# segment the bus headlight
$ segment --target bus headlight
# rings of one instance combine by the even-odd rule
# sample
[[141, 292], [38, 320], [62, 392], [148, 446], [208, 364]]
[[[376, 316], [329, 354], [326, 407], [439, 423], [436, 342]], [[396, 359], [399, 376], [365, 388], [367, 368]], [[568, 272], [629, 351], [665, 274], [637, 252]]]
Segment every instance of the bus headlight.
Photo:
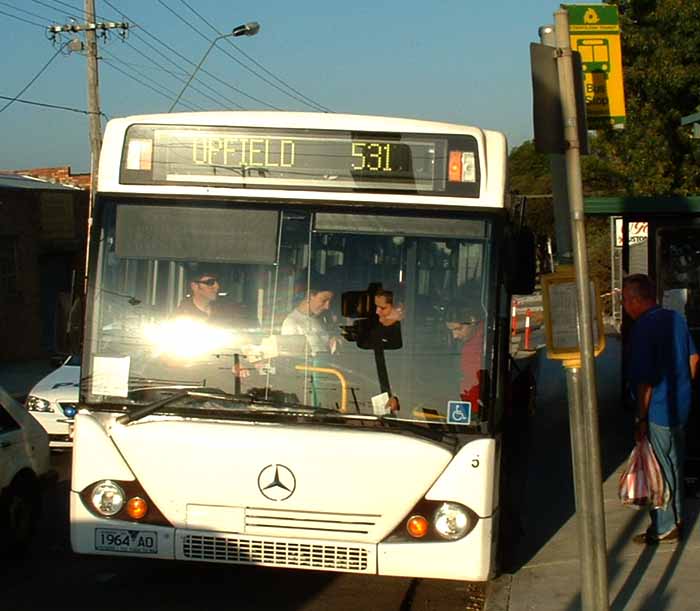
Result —
[[477, 526], [480, 518], [469, 507], [453, 501], [444, 501], [421, 499], [388, 536], [385, 540], [389, 542], [399, 542], [412, 541], [417, 543], [422, 542], [439, 542], [456, 541], [463, 538]]
[[43, 412], [53, 412], [54, 410], [50, 405], [50, 401], [43, 399], [39, 397], [30, 395], [26, 400], [25, 405], [28, 411]]
[[464, 536], [470, 529], [470, 517], [464, 507], [454, 503], [446, 502], [439, 506], [434, 515], [434, 527], [438, 534], [442, 537], [449, 540], [455, 540]]
[[96, 484], [93, 488], [91, 494], [91, 500], [93, 505], [97, 512], [105, 516], [114, 516], [121, 510], [124, 505], [125, 497], [123, 489], [117, 484], [110, 480], [105, 480]]

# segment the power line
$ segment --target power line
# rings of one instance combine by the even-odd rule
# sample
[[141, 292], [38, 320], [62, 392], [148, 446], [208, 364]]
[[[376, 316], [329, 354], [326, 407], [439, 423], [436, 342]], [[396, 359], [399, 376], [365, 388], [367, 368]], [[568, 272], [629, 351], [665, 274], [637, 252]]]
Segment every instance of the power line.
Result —
[[[89, 111], [64, 106], [38, 102], [16, 98], [12, 98], [5, 96], [0, 95], [0, 99], [7, 100], [12, 100], [18, 103], [20, 103], [42, 107], [53, 109], [56, 109], [74, 112], [82, 114], [89, 115]], [[109, 118], [105, 113], [101, 112], [99, 114], [108, 120]]]
[[74, 6], [68, 3], [64, 2], [60, 0], [50, 0], [55, 4], [61, 5], [72, 10], [78, 11], [80, 13], [82, 18], [85, 14], [84, 8]]
[[[143, 53], [133, 45], [127, 42], [125, 43], [137, 53], [155, 65], [161, 70], [169, 74], [174, 78], [181, 82], [185, 82], [185, 78], [168, 69]], [[245, 108], [235, 101], [225, 96], [215, 89], [202, 81], [195, 79], [214, 94], [223, 98], [230, 104], [238, 108], [242, 109]], [[213, 98], [193, 85], [190, 87], [197, 92], [211, 100], [217, 105], [221, 103], [221, 101]]]
[[[148, 88], [156, 93], [165, 97], [169, 97], [169, 95], [158, 89], [153, 84], [154, 82], [152, 78], [143, 74], [132, 67], [131, 70], [132, 70], [144, 78], [150, 81], [150, 84], [132, 75], [121, 69], [113, 63], [106, 59], [102, 61], [116, 71], [136, 82], [139, 84]], [[61, 2], [60, 0], [50, 0], [65, 7], [81, 12], [81, 9], [65, 2]], [[102, 54], [113, 57], [115, 60], [120, 61], [113, 55], [107, 52], [103, 49]], [[154, 83], [167, 91], [168, 91], [166, 87], [159, 83]], [[33, 0], [42, 4], [44, 4], [39, 0]], [[102, 17], [95, 15], [95, 18], [102, 18]], [[190, 109], [195, 110], [190, 105]], [[88, 13], [82, 11], [85, 15]]]
[[[169, 97], [174, 97], [177, 93], [168, 89], [164, 84], [158, 83], [146, 74], [144, 74], [132, 66], [128, 67], [134, 72], [143, 78], [150, 80], [151, 83], [159, 86], [164, 91], [169, 92]], [[208, 94], [195, 87], [193, 87], [199, 94], [207, 98], [215, 104], [219, 105], [221, 102]], [[102, 53], [108, 55], [113, 59], [125, 65], [128, 65], [117, 57], [110, 53], [106, 53], [103, 48]], [[235, 101], [228, 100], [231, 104], [236, 105], [240, 108], [243, 107], [238, 106]], [[173, 72], [161, 67], [161, 69], [173, 74]], [[219, 92], [214, 91], [215, 94], [219, 95]]]
[[[181, 82], [185, 82], [183, 78], [176, 75], [173, 71], [169, 70], [138, 49], [134, 46], [127, 42], [126, 44], [137, 53], [150, 61], [159, 68], [172, 76]], [[200, 79], [195, 79], [199, 82], [211, 92], [225, 100], [228, 104], [241, 109], [244, 107], [213, 88]], [[136, 36], [157, 53], [169, 61], [179, 69], [179, 65], [158, 49], [140, 37]], [[220, 105], [222, 101], [213, 98], [196, 87], [192, 86], [193, 89], [214, 103]], [[73, 10], [79, 10], [78, 8], [68, 3], [58, 0], [48, 0], [54, 3], [58, 4]], [[153, 81], [148, 77], [133, 68], [131, 69], [142, 77]], [[114, 55], [111, 55], [113, 61], [122, 61]], [[164, 90], [168, 88], [159, 83], [155, 83]], [[116, 10], [116, 7], [109, 5]]]
[[[296, 89], [285, 81], [275, 75], [242, 49], [239, 45], [235, 44], [232, 40], [227, 39], [230, 45], [231, 45], [247, 59], [280, 83], [305, 100], [308, 100], [307, 104], [316, 109], [325, 112], [332, 112], [332, 110], [310, 98]], [[287, 92], [287, 95], [296, 99], [295, 97]], [[268, 82], [268, 81], [259, 75], [257, 76]], [[271, 86], [275, 86], [272, 82]]]
[[[119, 72], [125, 76], [144, 86], [158, 94], [167, 98], [171, 98], [172, 92], [168, 93], [164, 93], [156, 88], [150, 84], [139, 79], [129, 74], [117, 66], [107, 59], [103, 59], [102, 61], [113, 69]], [[188, 104], [188, 110], [204, 110], [200, 107], [196, 108]]]
[[[178, 57], [192, 66], [196, 66], [196, 64], [151, 33], [142, 26], [123, 13], [108, 0], [103, 0], [103, 2], [112, 8], [115, 12], [119, 13], [125, 18], [138, 26], [140, 30]], [[232, 90], [262, 105], [275, 110], [282, 110], [275, 106], [248, 94], [232, 85], [225, 80], [201, 68], [200, 73], [206, 74], [219, 83]], [[200, 78], [195, 78], [197, 82], [204, 83]], [[168, 60], [176, 65], [171, 59]]]
[[[303, 99], [291, 94], [258, 73], [225, 49], [219, 48], [219, 50], [252, 74], [274, 88], [286, 95], [308, 106], [312, 105]], [[168, 5], [162, 0], [157, 0], [160, 4], [201, 37], [208, 41], [210, 40], [199, 30]], [[223, 35], [201, 15], [185, 2], [182, 0], [185, 5], [216, 32], [219, 35]], [[314, 110], [320, 110], [319, 105], [313, 105]], [[233, 46], [238, 49], [235, 43]], [[232, 45], [233, 43], [229, 40]]]
[[[206, 75], [232, 90], [249, 99], [273, 110], [282, 110], [282, 109], [261, 99], [251, 95], [229, 83], [205, 69], [200, 68], [199, 72]], [[202, 82], [200, 78], [195, 78], [195, 81]]]
[[[180, 69], [178, 65], [171, 61], [176, 68], [180, 70], [180, 74], [178, 74], [173, 70], [169, 69], [162, 64], [147, 55], [141, 50], [131, 43], [127, 41], [124, 42], [130, 48], [138, 55], [149, 61], [159, 69], [175, 78], [183, 82], [187, 75], [186, 71]], [[144, 41], [144, 43], [167, 59], [170, 59], [160, 52], [148, 42]], [[124, 60], [122, 60], [125, 64]]]
[[[293, 87], [285, 81], [277, 76], [243, 50], [231, 40], [227, 39], [232, 46], [247, 59], [267, 74], [297, 95], [293, 95], [278, 86], [259, 74], [249, 66], [224, 50], [221, 50], [244, 68], [271, 86], [277, 89], [286, 95], [294, 99], [314, 108], [316, 110], [321, 110], [325, 112], [331, 112], [328, 108], [315, 101]], [[180, 0], [184, 5], [214, 31], [219, 35], [223, 34], [219, 30], [204, 17], [185, 0]]]
[[4, 15], [17, 20], [31, 25], [40, 27], [43, 30], [45, 30], [45, 25], [36, 23], [37, 22], [30, 21], [21, 17], [8, 13], [4, 11], [0, 10], [0, 14]]
[[58, 9], [54, 6], [47, 4], [47, 3], [40, 0], [31, 0], [35, 3], [45, 7], [53, 11], [59, 12], [59, 9]]
[[68, 43], [64, 43], [49, 60], [29, 82], [15, 97], [13, 100], [11, 100], [0, 109], [0, 114], [6, 109], [28, 89], [41, 75], [48, 67], [52, 62], [63, 50]]
[[47, 19], [46, 17], [20, 8], [16, 6], [0, 0], [0, 4], [19, 12], [45, 21], [51, 21], [51, 19]]
[[[207, 41], [211, 42], [208, 38], [179, 14], [161, 0], [157, 1], [167, 10], [177, 18]], [[276, 110], [282, 110], [275, 106], [251, 95], [227, 83], [229, 87], [252, 100]], [[201, 72], [208, 75], [213, 78], [226, 82], [205, 70], [200, 69]], [[236, 61], [239, 61], [235, 58], [234, 58], [223, 49], [217, 47], [223, 52], [230, 56]]]

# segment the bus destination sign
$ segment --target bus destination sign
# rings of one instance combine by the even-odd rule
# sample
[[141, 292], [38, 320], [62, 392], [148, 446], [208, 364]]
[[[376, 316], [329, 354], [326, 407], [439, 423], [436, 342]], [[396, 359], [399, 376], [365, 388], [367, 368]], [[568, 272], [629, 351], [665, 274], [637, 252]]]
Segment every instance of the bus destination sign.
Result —
[[478, 196], [479, 173], [476, 140], [470, 136], [437, 136], [421, 134], [385, 134], [331, 131], [281, 130], [247, 128], [135, 125], [128, 129], [122, 160], [121, 182], [125, 184], [186, 184], [272, 188], [316, 188], [431, 193], [449, 195]]

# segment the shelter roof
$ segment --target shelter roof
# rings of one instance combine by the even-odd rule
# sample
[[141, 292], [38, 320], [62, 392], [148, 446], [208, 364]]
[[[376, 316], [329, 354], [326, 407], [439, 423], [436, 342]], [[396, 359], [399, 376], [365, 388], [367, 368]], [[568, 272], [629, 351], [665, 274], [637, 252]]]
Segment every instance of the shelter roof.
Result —
[[66, 190], [70, 191], [81, 190], [80, 188], [51, 182], [40, 179], [13, 173], [0, 171], [0, 190], [7, 189], [41, 190], [48, 191]]

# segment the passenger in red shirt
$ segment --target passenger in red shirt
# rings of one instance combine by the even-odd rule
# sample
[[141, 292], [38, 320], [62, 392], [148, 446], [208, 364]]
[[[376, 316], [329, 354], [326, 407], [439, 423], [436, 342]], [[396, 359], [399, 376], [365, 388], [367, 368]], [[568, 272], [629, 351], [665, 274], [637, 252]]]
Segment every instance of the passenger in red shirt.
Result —
[[460, 320], [447, 322], [447, 327], [451, 331], [453, 338], [462, 344], [460, 366], [462, 377], [460, 384], [460, 400], [472, 402], [472, 415], [477, 414], [479, 410], [480, 386], [482, 381], [483, 371], [483, 357], [484, 323], [476, 311], [468, 309]]

